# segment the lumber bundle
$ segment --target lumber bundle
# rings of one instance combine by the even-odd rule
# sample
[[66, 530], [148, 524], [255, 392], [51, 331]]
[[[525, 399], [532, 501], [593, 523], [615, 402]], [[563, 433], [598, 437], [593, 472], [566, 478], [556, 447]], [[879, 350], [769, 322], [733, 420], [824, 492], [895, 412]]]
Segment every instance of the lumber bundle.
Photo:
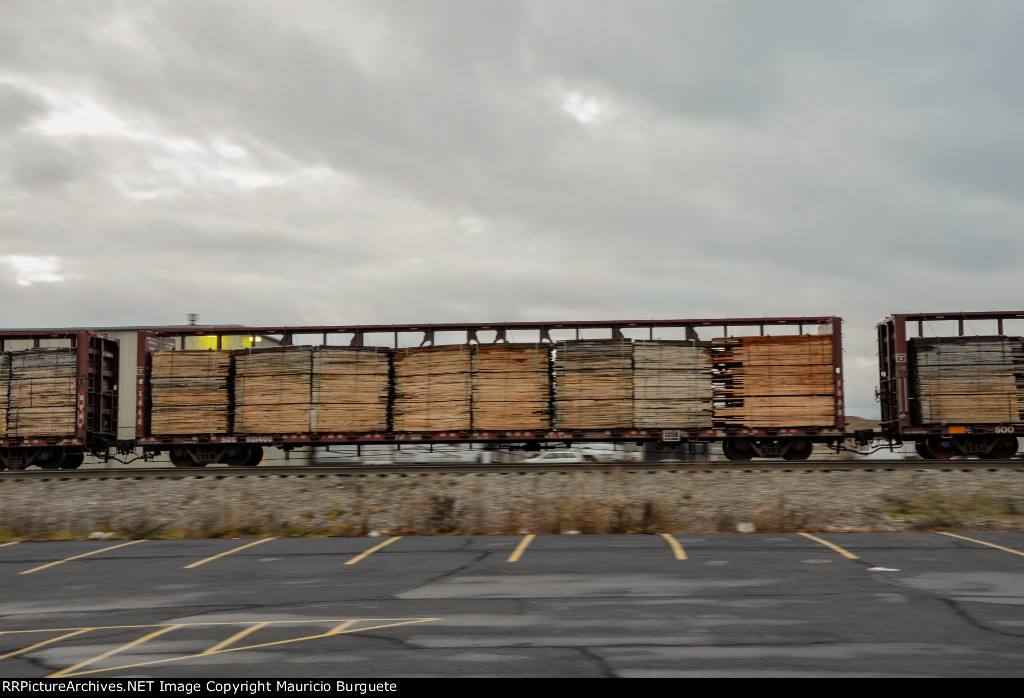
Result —
[[461, 431], [471, 429], [471, 353], [468, 345], [453, 345], [398, 349], [394, 350], [394, 384], [393, 429], [400, 432], [433, 431]]
[[795, 335], [791, 336], [719, 338], [712, 341], [714, 397], [713, 420], [716, 426], [762, 428], [834, 426], [837, 418], [835, 407], [835, 371], [832, 335]]
[[10, 381], [10, 356], [7, 352], [0, 354], [0, 437], [7, 436]]
[[307, 433], [310, 429], [311, 376], [313, 348], [309, 346], [291, 346], [263, 349], [234, 351], [234, 434], [262, 434]]
[[630, 339], [617, 340], [584, 340], [558, 342], [555, 351], [554, 427], [561, 429], [598, 429], [631, 428], [633, 423], [632, 349]]
[[712, 426], [712, 383], [708, 346], [694, 342], [650, 341], [638, 341], [633, 343], [633, 426], [641, 429], [664, 428], [699, 428]]
[[73, 348], [46, 348], [11, 352], [9, 358], [9, 389], [7, 411], [7, 435], [11, 437], [42, 436], [71, 436], [75, 434], [77, 419], [77, 391], [76, 387], [77, 351]]
[[909, 350], [913, 416], [917, 424], [1015, 423], [1024, 420], [1024, 350], [1021, 337], [987, 336], [969, 337], [913, 338], [908, 341]]
[[232, 361], [231, 352], [222, 351], [159, 350], [152, 354], [151, 389], [152, 408], [150, 432], [155, 435], [196, 434], [200, 433], [221, 434], [230, 433], [230, 384]]
[[323, 433], [383, 432], [388, 430], [388, 417], [390, 350], [385, 348], [363, 347], [318, 347], [313, 354], [311, 431]]
[[472, 429], [477, 430], [532, 430], [549, 429], [551, 421], [551, 359], [549, 346], [538, 344], [496, 344], [475, 346], [472, 355]]

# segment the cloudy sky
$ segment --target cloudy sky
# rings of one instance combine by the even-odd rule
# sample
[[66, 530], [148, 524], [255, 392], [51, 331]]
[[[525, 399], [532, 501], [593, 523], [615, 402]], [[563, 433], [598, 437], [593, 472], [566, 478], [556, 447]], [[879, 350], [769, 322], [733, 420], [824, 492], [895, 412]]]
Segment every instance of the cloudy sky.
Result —
[[203, 323], [316, 324], [831, 315], [844, 317], [850, 413], [874, 415], [874, 324], [890, 313], [1021, 308], [1024, 237], [1024, 4], [1012, 1], [508, 0], [299, 1], [249, 0], [48, 1], [0, 0], [0, 251], [1, 327], [31, 327], [177, 324], [195, 312]]

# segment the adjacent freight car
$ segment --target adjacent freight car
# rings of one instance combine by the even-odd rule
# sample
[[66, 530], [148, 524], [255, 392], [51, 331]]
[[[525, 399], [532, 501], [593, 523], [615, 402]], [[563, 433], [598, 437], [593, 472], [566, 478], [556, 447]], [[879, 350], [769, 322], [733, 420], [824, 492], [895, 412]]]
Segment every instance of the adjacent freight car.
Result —
[[[906, 314], [891, 315], [878, 325], [879, 371], [879, 394], [882, 436], [891, 442], [913, 442], [920, 457], [927, 459], [946, 459], [956, 456], [977, 456], [983, 458], [1004, 459], [1013, 457], [1018, 449], [1018, 437], [1024, 433], [1024, 312], [962, 312], [958, 313]], [[1016, 334], [1010, 332], [1011, 325], [1017, 329]]]
[[[444, 324], [389, 326], [175, 328], [140, 332], [136, 446], [148, 457], [166, 452], [175, 466], [186, 467], [217, 463], [244, 465], [259, 462], [264, 445], [288, 450], [302, 446], [382, 444], [476, 443], [537, 448], [542, 444], [624, 441], [673, 445], [682, 441], [721, 441], [728, 458], [744, 461], [756, 456], [804, 460], [811, 455], [814, 443], [838, 444], [844, 438], [841, 320], [835, 317], [780, 317], [776, 318], [547, 323]], [[280, 336], [278, 348], [223, 349], [222, 338]], [[188, 337], [215, 337], [218, 344], [208, 351], [187, 351]]]
[[5, 469], [20, 470], [32, 465], [47, 469], [76, 469], [83, 461], [86, 453], [105, 454], [117, 437], [118, 343], [101, 333], [89, 331], [46, 332], [9, 331], [0, 333], [0, 463]]

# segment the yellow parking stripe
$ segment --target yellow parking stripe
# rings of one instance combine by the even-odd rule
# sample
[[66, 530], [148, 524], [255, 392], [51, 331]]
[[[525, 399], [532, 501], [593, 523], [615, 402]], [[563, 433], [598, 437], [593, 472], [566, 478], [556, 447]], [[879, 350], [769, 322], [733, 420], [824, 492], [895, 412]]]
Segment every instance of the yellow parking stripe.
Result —
[[182, 624], [174, 624], [161, 629], [120, 647], [112, 650], [68, 668], [55, 672], [45, 678], [57, 678], [71, 674], [82, 668], [99, 661], [146, 642], [156, 637], [182, 627]]
[[262, 622], [254, 624], [248, 628], [242, 630], [234, 635], [210, 648], [202, 652], [202, 654], [214, 654], [228, 647], [248, 635], [268, 625], [270, 622]]
[[[353, 619], [344, 621], [327, 632], [302, 637], [223, 649], [213, 652], [208, 651], [197, 654], [191, 654], [113, 667], [83, 671], [71, 674], [73, 670], [117, 653], [131, 646], [145, 641], [157, 635], [183, 625], [176, 625], [150, 635], [135, 642], [101, 656], [47, 677], [52, 678], [71, 676], [77, 676], [130, 669], [143, 666], [150, 666], [197, 658], [214, 654], [221, 654], [300, 642], [330, 637], [335, 635], [374, 630], [417, 623], [436, 621], [440, 618], [416, 618], [412, 619], [398, 619], [373, 625], [349, 629], [361, 619]], [[279, 621], [275, 623], [306, 623], [309, 621]], [[217, 625], [199, 623], [190, 625]]]
[[669, 534], [661, 534], [664, 539], [669, 543], [674, 553], [677, 560], [686, 560], [687, 558], [686, 554], [680, 543], [675, 538]]
[[213, 556], [185, 566], [184, 569], [194, 568], [219, 558], [259, 544], [273, 540], [276, 538], [267, 538], [263, 539], [260, 539]]
[[992, 543], [987, 542], [951, 533], [937, 531], [936, 533], [953, 537], [991, 547], [1014, 554], [1024, 556], [1024, 552], [1019, 551]]
[[21, 574], [28, 574], [51, 567], [70, 561], [105, 552], [115, 549], [143, 542], [145, 540], [137, 540], [117, 545], [107, 547], [47, 564], [18, 573]]
[[95, 628], [82, 628], [35, 644], [28, 647], [5, 654], [0, 656], [0, 660], [19, 655], [59, 641], [68, 638], [87, 632]]
[[817, 537], [807, 533], [800, 532], [799, 535], [800, 535], [815, 541], [833, 550], [843, 556], [849, 559], [859, 559], [857, 556], [836, 545]]
[[347, 565], [355, 564], [371, 554], [400, 539], [402, 536], [397, 536], [389, 539], [356, 556], [345, 563]]
[[514, 562], [518, 561], [526, 549], [535, 537], [535, 534], [530, 534], [525, 536], [508, 559], [507, 562]]

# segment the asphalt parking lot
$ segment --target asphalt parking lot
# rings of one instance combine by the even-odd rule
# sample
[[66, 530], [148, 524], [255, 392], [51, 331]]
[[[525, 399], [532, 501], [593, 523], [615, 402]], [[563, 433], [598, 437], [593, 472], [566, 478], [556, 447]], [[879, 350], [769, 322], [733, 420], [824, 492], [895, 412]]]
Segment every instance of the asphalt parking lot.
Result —
[[1024, 534], [919, 532], [891, 533], [420, 537], [24, 542], [0, 546], [0, 677], [281, 678], [806, 676], [1018, 676], [1024, 671]]

